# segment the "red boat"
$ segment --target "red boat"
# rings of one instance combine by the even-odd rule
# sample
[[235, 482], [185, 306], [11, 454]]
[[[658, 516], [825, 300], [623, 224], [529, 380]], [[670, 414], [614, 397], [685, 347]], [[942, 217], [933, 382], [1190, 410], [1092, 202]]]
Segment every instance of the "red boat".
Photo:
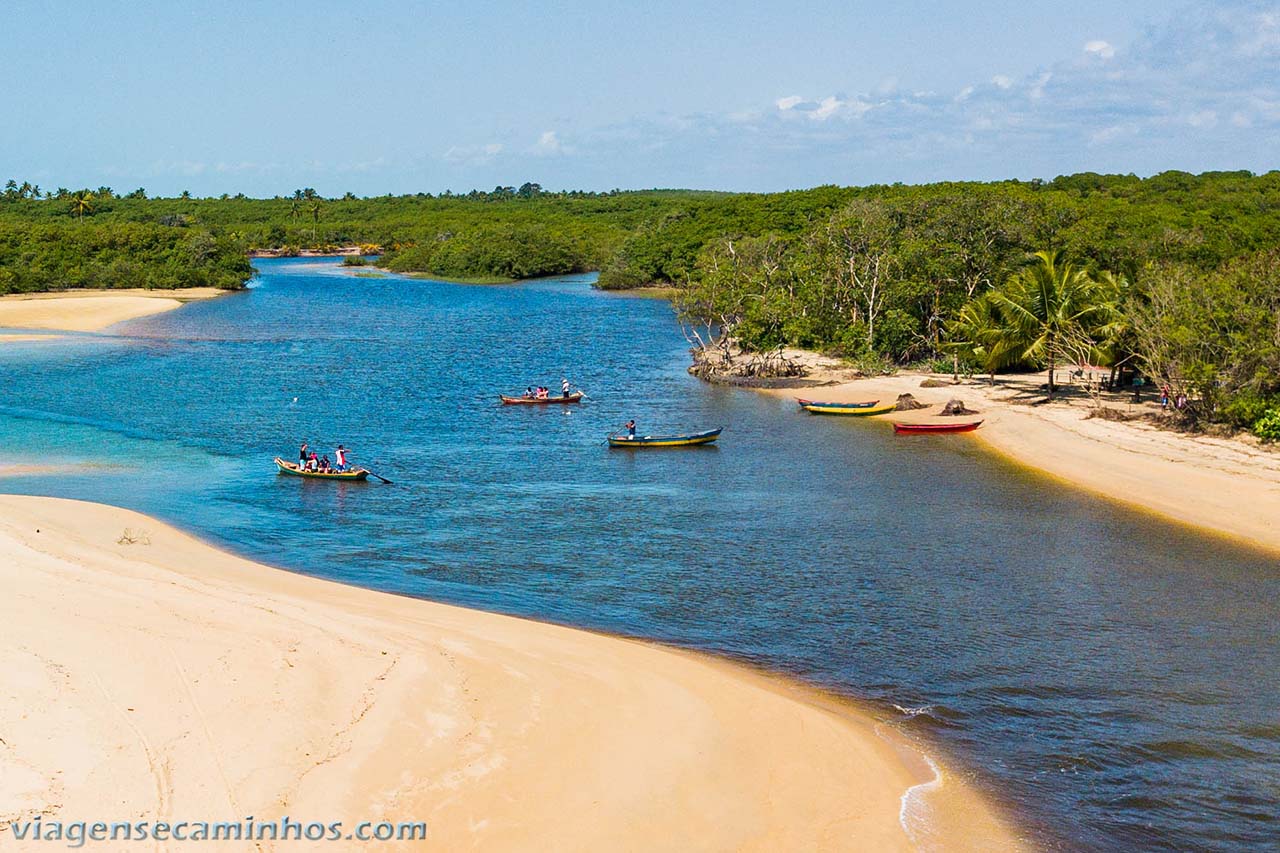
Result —
[[520, 404], [527, 405], [568, 404], [580, 402], [585, 395], [581, 392], [574, 392], [567, 396], [561, 395], [548, 396], [540, 398], [536, 397], [500, 395], [501, 401], [504, 405], [516, 405]]
[[984, 422], [980, 420], [956, 423], [894, 423], [894, 433], [911, 433], [916, 434], [939, 433], [956, 433], [976, 430]]

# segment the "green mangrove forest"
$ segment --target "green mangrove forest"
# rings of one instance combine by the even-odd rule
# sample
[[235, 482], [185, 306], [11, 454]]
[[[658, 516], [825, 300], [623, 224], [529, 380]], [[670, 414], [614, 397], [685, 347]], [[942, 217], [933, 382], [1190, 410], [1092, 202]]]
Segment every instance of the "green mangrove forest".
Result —
[[1083, 363], [1138, 373], [1189, 397], [1185, 418], [1195, 423], [1221, 422], [1280, 439], [1280, 172], [1165, 173], [1146, 178], [1085, 173], [1043, 181], [819, 188], [763, 195], [674, 190], [551, 193], [534, 183], [459, 194], [326, 198], [309, 188], [267, 200], [236, 196], [152, 198], [142, 189], [118, 193], [109, 187], [47, 190], [11, 179], [0, 196], [0, 294], [82, 288], [242, 287], [251, 275], [250, 251], [294, 254], [358, 245], [383, 268], [456, 280], [510, 280], [598, 269], [601, 289], [672, 286], [681, 321], [710, 347], [731, 341], [750, 352], [790, 346], [830, 352], [872, 369], [910, 363], [984, 374], [1017, 367], [1044, 369], [1050, 395], [1060, 370]]

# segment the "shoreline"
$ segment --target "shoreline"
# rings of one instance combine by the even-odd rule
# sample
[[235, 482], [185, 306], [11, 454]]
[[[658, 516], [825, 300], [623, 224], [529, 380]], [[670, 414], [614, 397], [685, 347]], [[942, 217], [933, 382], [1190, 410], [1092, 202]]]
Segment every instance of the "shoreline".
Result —
[[[1135, 419], [1161, 410], [1149, 392], [1143, 404], [1128, 403], [1129, 392], [1107, 394], [1107, 407], [1135, 420], [1122, 421], [1090, 416], [1088, 397], [1072, 397], [1069, 387], [1059, 401], [1042, 404], [1044, 373], [1000, 375], [994, 387], [984, 378], [963, 379], [954, 386], [949, 374], [905, 372], [890, 376], [851, 378], [849, 369], [835, 361], [807, 353], [802, 356], [813, 372], [805, 379], [830, 383], [798, 388], [750, 388], [781, 400], [802, 396], [823, 402], [878, 397], [885, 403], [894, 402], [899, 394], [909, 393], [930, 409], [879, 416], [873, 420], [927, 421], [951, 398], [961, 399], [980, 414], [955, 420], [984, 420], [982, 427], [968, 434], [1003, 459], [1077, 489], [1245, 547], [1280, 556], [1280, 530], [1266, 521], [1280, 514], [1280, 455], [1247, 440], [1182, 434]], [[942, 387], [920, 387], [928, 378], [948, 383]]]
[[[0, 604], [7, 630], [21, 640], [0, 648], [14, 691], [0, 705], [9, 755], [21, 769], [4, 813], [110, 817], [123, 801], [131, 814], [228, 820], [289, 814], [341, 819], [427, 820], [431, 842], [510, 850], [534, 838], [559, 838], [570, 850], [627, 840], [656, 850], [677, 840], [708, 849], [913, 849], [923, 800], [930, 845], [959, 850], [1022, 849], [1008, 828], [982, 798], [929, 758], [852, 701], [724, 659], [652, 643], [368, 590], [268, 567], [233, 556], [152, 518], [128, 510], [62, 499], [0, 496], [0, 562], [10, 594]], [[133, 544], [121, 543], [126, 528], [145, 535]]]
[[[33, 329], [60, 332], [99, 332], [115, 324], [173, 310], [190, 302], [214, 298], [230, 292], [207, 287], [164, 290], [127, 289], [115, 290], [70, 290], [0, 296], [0, 329]], [[7, 340], [12, 342], [57, 339], [59, 335], [32, 335], [0, 334], [0, 342]]]

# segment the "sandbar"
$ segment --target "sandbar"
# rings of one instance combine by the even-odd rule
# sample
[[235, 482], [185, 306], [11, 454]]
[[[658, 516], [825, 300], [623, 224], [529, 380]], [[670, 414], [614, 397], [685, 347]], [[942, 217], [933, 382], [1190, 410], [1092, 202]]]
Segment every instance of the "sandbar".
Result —
[[[227, 292], [214, 288], [188, 288], [172, 290], [123, 289], [119, 290], [80, 290], [33, 294], [13, 294], [0, 297], [0, 327], [80, 332], [95, 332], [121, 322], [173, 310], [190, 301], [215, 297]], [[20, 336], [0, 336], [0, 342], [20, 340]]]
[[922, 756], [869, 715], [804, 688], [730, 663], [647, 643], [377, 592], [277, 570], [226, 553], [153, 519], [124, 509], [61, 499], [0, 495], [0, 666], [6, 674], [0, 697], [0, 812], [6, 820], [240, 820], [363, 821], [426, 821], [427, 842], [376, 845], [376, 849], [577, 850], [912, 850], [1013, 850], [1020, 844], [987, 802], [944, 770], [940, 789]]

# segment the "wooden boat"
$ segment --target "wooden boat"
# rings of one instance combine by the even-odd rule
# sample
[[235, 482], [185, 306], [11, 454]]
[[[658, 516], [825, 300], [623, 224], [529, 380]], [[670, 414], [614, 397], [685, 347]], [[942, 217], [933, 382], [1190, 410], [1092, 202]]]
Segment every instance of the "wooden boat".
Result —
[[984, 422], [980, 420], [955, 423], [894, 423], [895, 433], [921, 434], [940, 433], [956, 433], [976, 430]]
[[857, 402], [824, 402], [809, 400], [802, 398], [796, 398], [799, 405], [803, 407], [844, 408], [866, 408], [873, 407], [880, 402], [878, 400]]
[[801, 407], [810, 413], [823, 415], [862, 416], [878, 415], [895, 410], [895, 404], [878, 405], [879, 401], [874, 401], [867, 403], [819, 403], [801, 400], [799, 402]]
[[557, 395], [550, 395], [544, 398], [500, 395], [501, 402], [505, 405], [538, 405], [579, 403], [585, 395], [581, 392], [572, 392], [569, 396]]
[[345, 481], [366, 481], [370, 475], [369, 471], [358, 468], [343, 472], [336, 471], [328, 473], [316, 471], [307, 471], [302, 469], [295, 463], [287, 462], [277, 456], [274, 460], [278, 467], [280, 474], [298, 477]]
[[672, 435], [638, 436], [631, 438], [626, 435], [618, 434], [608, 436], [609, 447], [622, 447], [626, 448], [641, 447], [678, 447], [710, 444], [716, 441], [723, 428], [718, 428], [713, 430], [683, 435]]

